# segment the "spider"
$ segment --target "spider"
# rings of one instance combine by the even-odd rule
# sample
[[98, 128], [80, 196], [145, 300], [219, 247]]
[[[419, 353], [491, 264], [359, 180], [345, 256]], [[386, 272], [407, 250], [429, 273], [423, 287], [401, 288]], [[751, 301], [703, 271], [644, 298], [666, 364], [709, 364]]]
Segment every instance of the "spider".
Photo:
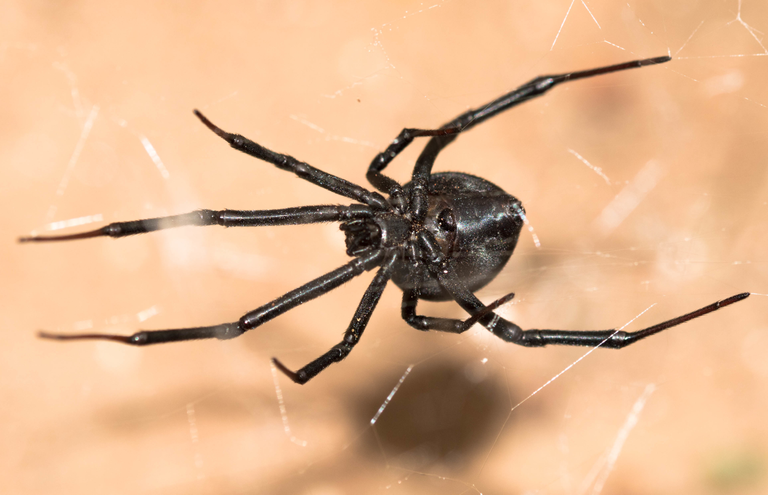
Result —
[[[325, 294], [366, 271], [379, 268], [359, 304], [341, 342], [316, 359], [295, 372], [273, 357], [274, 365], [296, 383], [304, 384], [333, 363], [344, 359], [358, 343], [389, 280], [403, 290], [401, 317], [411, 326], [422, 331], [433, 330], [461, 334], [478, 322], [500, 339], [523, 346], [538, 347], [549, 344], [622, 348], [642, 339], [747, 298], [749, 293], [738, 294], [662, 323], [635, 332], [609, 331], [524, 330], [493, 312], [515, 296], [511, 293], [486, 306], [473, 293], [494, 279], [513, 254], [525, 217], [522, 202], [487, 180], [469, 174], [453, 172], [431, 173], [437, 154], [463, 132], [508, 109], [544, 93], [560, 83], [668, 62], [672, 57], [664, 56], [558, 75], [540, 76], [479, 108], [467, 111], [436, 130], [406, 128], [371, 162], [366, 175], [368, 181], [388, 198], [318, 169], [285, 154], [276, 153], [244, 137], [221, 130], [197, 110], [193, 111], [203, 124], [237, 150], [270, 163], [316, 185], [357, 201], [349, 206], [321, 205], [257, 211], [201, 210], [165, 217], [113, 223], [92, 231], [67, 235], [21, 237], [20, 242], [62, 241], [106, 236], [115, 238], [182, 226], [220, 225], [225, 227], [268, 226], [340, 222], [350, 262], [242, 316], [238, 321], [203, 327], [142, 331], [129, 336], [106, 334], [59, 334], [40, 332], [39, 337], [58, 340], [101, 339], [137, 346], [207, 338], [230, 339], [252, 330], [297, 306]], [[402, 185], [382, 173], [389, 163], [417, 137], [431, 137], [416, 161], [411, 181]], [[454, 300], [471, 316], [465, 320], [432, 317], [416, 314], [418, 300], [443, 301]]]

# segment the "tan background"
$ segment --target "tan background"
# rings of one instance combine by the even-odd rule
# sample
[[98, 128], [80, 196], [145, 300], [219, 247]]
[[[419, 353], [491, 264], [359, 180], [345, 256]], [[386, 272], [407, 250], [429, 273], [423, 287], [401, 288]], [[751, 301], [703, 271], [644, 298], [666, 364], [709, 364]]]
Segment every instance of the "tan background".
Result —
[[[4, 2], [0, 9], [0, 150], [2, 203], [0, 361], [0, 488], [3, 493], [267, 493], [271, 494], [424, 493], [672, 494], [683, 493], [766, 493], [768, 458], [768, 301], [761, 295], [622, 351], [597, 350], [516, 409], [511, 408], [587, 352], [572, 348], [527, 349], [502, 343], [480, 328], [458, 336], [413, 332], [399, 318], [399, 290], [389, 287], [361, 344], [350, 357], [301, 388], [280, 377], [277, 391], [268, 358], [275, 355], [297, 368], [337, 343], [371, 275], [367, 275], [232, 342], [209, 341], [136, 349], [109, 343], [59, 343], [36, 340], [35, 330], [120, 332], [225, 322], [345, 262], [342, 237], [335, 225], [255, 230], [183, 229], [116, 241], [104, 239], [54, 245], [18, 245], [15, 237], [45, 230], [54, 222], [98, 215], [106, 222], [182, 212], [199, 207], [257, 209], [346, 201], [261, 162], [239, 155], [201, 125], [190, 112], [197, 107], [223, 127], [363, 185], [366, 165], [405, 126], [434, 127], [540, 74], [576, 70], [671, 52], [675, 59], [667, 65], [574, 83], [503, 115], [463, 136], [439, 157], [435, 170], [467, 171], [489, 179], [522, 199], [542, 248], [525, 232], [512, 263], [480, 297], [487, 301], [513, 290], [518, 298], [503, 313], [526, 328], [602, 329], [624, 324], [655, 303], [632, 328], [654, 323], [742, 291], [766, 294], [768, 69], [763, 33], [768, 31], [766, 3], [756, 0], [738, 1], [606, 1], [438, 2], [164, 2]], [[645, 166], [661, 172], [626, 219], [613, 232], [600, 232], [594, 221]], [[393, 176], [406, 181], [420, 142], [392, 165]], [[369, 422], [410, 364], [415, 365], [374, 428]], [[462, 317], [453, 304], [424, 305], [431, 314]], [[609, 184], [568, 150], [601, 168]]]

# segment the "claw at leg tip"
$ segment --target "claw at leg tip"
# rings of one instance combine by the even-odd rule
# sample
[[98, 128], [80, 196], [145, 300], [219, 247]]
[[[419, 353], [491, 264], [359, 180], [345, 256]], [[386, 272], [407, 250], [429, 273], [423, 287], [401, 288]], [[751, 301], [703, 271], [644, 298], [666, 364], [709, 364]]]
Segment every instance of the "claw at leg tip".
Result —
[[220, 137], [224, 139], [229, 142], [231, 137], [230, 134], [220, 128], [214, 124], [198, 110], [194, 109], [193, 111], [194, 115], [200, 119], [204, 125]]
[[299, 384], [305, 383], [299, 378], [298, 374], [294, 372], [289, 369], [276, 358], [274, 356], [271, 360], [274, 366], [280, 371], [293, 381]]

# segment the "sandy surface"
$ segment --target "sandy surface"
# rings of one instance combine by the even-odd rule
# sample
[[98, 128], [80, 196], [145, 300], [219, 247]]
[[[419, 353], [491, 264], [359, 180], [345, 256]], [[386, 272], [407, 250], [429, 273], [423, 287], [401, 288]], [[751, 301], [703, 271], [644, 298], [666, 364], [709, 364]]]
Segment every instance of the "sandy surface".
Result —
[[[503, 2], [330, 2], [318, 0], [195, 5], [183, 2], [5, 2], [0, 8], [0, 149], [2, 205], [0, 348], [0, 489], [3, 493], [225, 494], [468, 493], [624, 494], [767, 493], [768, 340], [765, 249], [768, 242], [768, 54], [768, 9], [758, 0], [703, 2]], [[581, 69], [669, 53], [675, 60], [662, 66], [573, 83], [505, 114], [460, 137], [439, 159], [434, 170], [470, 172], [489, 179], [524, 201], [535, 236], [526, 231], [506, 271], [478, 295], [487, 302], [513, 290], [518, 297], [501, 312], [526, 328], [601, 329], [624, 325], [650, 307], [628, 330], [662, 321], [739, 292], [755, 292], [748, 300], [622, 351], [596, 350], [521, 405], [522, 401], [589, 351], [577, 348], [527, 349], [502, 343], [478, 327], [461, 336], [413, 332], [399, 317], [399, 290], [390, 286], [355, 353], [302, 388], [273, 373], [268, 358], [278, 356], [291, 367], [301, 366], [337, 343], [372, 275], [367, 275], [236, 340], [195, 342], [140, 349], [109, 343], [57, 343], [35, 339], [36, 330], [119, 332], [224, 323], [346, 262], [342, 236], [335, 225], [257, 229], [187, 228], [121, 240], [101, 239], [49, 245], [19, 245], [16, 237], [68, 225], [71, 232], [115, 221], [179, 213], [198, 208], [264, 209], [348, 201], [232, 150], [191, 115], [196, 107], [222, 127], [362, 185], [367, 164], [404, 126], [432, 128], [541, 74]], [[391, 166], [393, 177], [407, 182], [420, 141]], [[464, 317], [454, 304], [423, 305], [428, 314]], [[373, 427], [370, 422], [407, 369], [410, 373]]]

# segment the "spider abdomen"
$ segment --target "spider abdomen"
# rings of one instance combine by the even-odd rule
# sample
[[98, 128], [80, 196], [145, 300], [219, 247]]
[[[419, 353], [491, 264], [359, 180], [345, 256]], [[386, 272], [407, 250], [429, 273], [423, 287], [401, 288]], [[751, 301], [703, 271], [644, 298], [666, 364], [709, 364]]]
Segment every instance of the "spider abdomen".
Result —
[[[524, 212], [520, 201], [485, 179], [462, 173], [448, 172], [432, 174], [429, 183], [429, 209], [422, 226], [434, 236], [446, 257], [450, 258], [457, 275], [471, 292], [486, 286], [502, 270], [514, 251], [523, 223], [522, 216]], [[441, 286], [436, 277], [428, 270], [413, 270], [414, 260], [400, 258], [393, 269], [392, 281], [403, 290], [418, 288], [420, 299], [440, 301], [452, 299], [451, 295]], [[405, 195], [410, 194], [411, 182], [404, 185]]]

